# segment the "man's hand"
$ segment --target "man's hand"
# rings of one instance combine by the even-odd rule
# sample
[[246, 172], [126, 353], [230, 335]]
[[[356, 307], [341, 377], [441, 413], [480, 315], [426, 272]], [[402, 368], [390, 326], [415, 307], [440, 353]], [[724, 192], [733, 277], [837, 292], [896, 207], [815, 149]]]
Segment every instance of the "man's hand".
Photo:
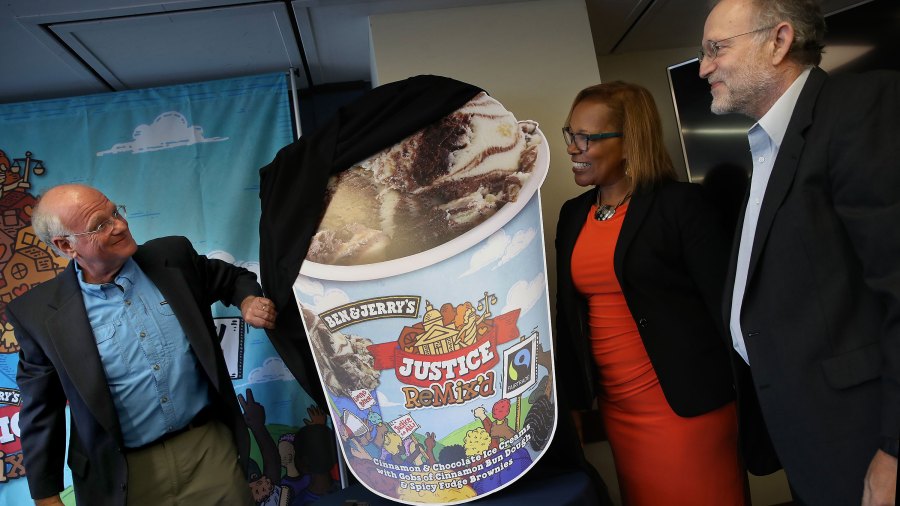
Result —
[[50, 497], [42, 499], [35, 499], [35, 506], [64, 506], [64, 504], [61, 500], [61, 498], [58, 494], [57, 496]]
[[272, 301], [264, 297], [248, 296], [242, 302], [240, 308], [243, 319], [250, 325], [255, 328], [262, 328], [273, 329], [275, 326], [275, 321], [277, 316], [277, 312]]
[[878, 449], [871, 462], [864, 481], [864, 491], [862, 501], [862, 506], [890, 506], [895, 504], [898, 468], [898, 459]]

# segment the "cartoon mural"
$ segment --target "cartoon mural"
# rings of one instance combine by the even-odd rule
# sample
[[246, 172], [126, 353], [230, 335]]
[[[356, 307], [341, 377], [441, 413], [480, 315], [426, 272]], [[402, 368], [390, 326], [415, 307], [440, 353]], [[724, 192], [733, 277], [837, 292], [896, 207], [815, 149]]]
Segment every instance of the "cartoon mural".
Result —
[[16, 364], [19, 347], [11, 326], [6, 320], [5, 307], [15, 297], [25, 292], [35, 285], [54, 277], [66, 267], [68, 260], [55, 254], [52, 249], [37, 238], [31, 226], [31, 211], [37, 199], [31, 192], [31, 178], [45, 174], [44, 162], [33, 157], [32, 151], [25, 151], [25, 157], [10, 159], [4, 150], [0, 149], [0, 231], [0, 322], [2, 329], [0, 336], [0, 419], [0, 483], [22, 478], [26, 475], [19, 437], [18, 416], [20, 403], [20, 393], [14, 382]]
[[[138, 243], [164, 235], [187, 235], [199, 252], [258, 272], [258, 168], [270, 161], [279, 148], [293, 140], [285, 74], [270, 74], [217, 81], [21, 104], [0, 104], [0, 239], [0, 463], [0, 504], [27, 504], [29, 500], [18, 427], [19, 391], [15, 383], [18, 344], [3, 311], [7, 303], [32, 287], [57, 275], [68, 264], [37, 238], [31, 227], [31, 211], [42, 191], [59, 183], [83, 183], [96, 186], [128, 207], [128, 223]], [[276, 493], [281, 505], [303, 505], [335, 488], [335, 438], [324, 411], [316, 410], [261, 331], [247, 327], [236, 308], [216, 306], [213, 313], [235, 390], [242, 394], [246, 418], [253, 430], [252, 458], [257, 469], [249, 484], [260, 504], [267, 504]], [[62, 498], [66, 505], [75, 504], [68, 473]], [[308, 450], [317, 444], [332, 448], [317, 459]], [[64, 136], [83, 140], [78, 142], [58, 142]]]

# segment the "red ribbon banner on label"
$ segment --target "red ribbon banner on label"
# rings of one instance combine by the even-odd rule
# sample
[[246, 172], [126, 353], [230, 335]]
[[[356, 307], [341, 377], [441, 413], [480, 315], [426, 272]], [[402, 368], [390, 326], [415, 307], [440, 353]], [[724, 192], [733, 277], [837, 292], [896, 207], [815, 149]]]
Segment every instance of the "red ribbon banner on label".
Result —
[[[423, 387], [454, 380], [469, 380], [494, 367], [499, 360], [497, 346], [520, 337], [517, 325], [517, 320], [521, 310], [517, 309], [490, 319], [486, 319], [480, 324], [478, 337], [472, 344], [445, 353], [425, 354], [417, 352], [412, 344], [405, 349], [400, 347], [399, 342], [417, 343], [419, 337], [426, 333], [426, 329], [421, 324], [410, 327], [403, 327], [399, 340], [371, 345], [367, 348], [374, 358], [374, 368], [378, 370], [394, 369], [397, 379], [403, 383]], [[442, 344], [438, 342], [433, 348], [440, 349]]]

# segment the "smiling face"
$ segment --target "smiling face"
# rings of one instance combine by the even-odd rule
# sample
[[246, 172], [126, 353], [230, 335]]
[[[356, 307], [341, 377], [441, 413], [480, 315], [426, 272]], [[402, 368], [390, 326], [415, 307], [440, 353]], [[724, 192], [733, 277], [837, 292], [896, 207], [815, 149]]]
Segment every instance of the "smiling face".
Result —
[[[623, 137], [614, 137], [589, 141], [587, 149], [581, 152], [574, 143], [569, 145], [567, 149], [573, 163], [572, 168], [575, 182], [580, 186], [596, 186], [605, 187], [612, 186], [625, 180], [625, 161], [623, 155]], [[621, 125], [613, 121], [611, 110], [607, 105], [594, 99], [588, 98], [577, 103], [573, 108], [569, 122], [569, 128], [574, 133], [592, 134], [621, 131]]]
[[709, 80], [712, 97], [711, 111], [716, 114], [738, 113], [757, 119], [763, 116], [779, 96], [778, 79], [771, 59], [766, 56], [767, 43], [759, 41], [759, 37], [771, 36], [774, 30], [763, 30], [756, 34], [745, 34], [762, 27], [756, 26], [753, 6], [747, 0], [723, 0], [712, 9], [704, 26], [703, 41], [721, 41], [716, 58], [705, 57], [700, 64], [700, 77]]
[[[101, 232], [74, 237], [53, 237], [53, 243], [66, 255], [76, 260], [84, 272], [85, 281], [92, 283], [110, 282], [128, 259], [138, 250], [125, 218], [112, 219], [112, 226], [106, 227]], [[116, 207], [104, 194], [92, 188], [79, 185], [69, 185], [54, 188], [47, 192], [41, 200], [41, 207], [58, 216], [65, 228], [76, 233], [94, 230], [103, 222], [111, 219]]]

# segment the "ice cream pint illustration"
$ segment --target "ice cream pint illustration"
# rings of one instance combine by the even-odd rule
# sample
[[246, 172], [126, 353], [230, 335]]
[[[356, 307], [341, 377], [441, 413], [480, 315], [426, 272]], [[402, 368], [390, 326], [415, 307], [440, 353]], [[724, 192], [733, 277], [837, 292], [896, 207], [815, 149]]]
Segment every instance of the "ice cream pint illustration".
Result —
[[549, 167], [549, 149], [536, 122], [519, 121], [496, 100], [482, 93], [453, 113], [331, 179], [326, 212], [293, 288], [342, 450], [350, 471], [369, 489], [386, 498], [408, 504], [458, 504], [488, 495], [518, 480], [540, 459], [555, 431], [557, 411], [539, 188]]

